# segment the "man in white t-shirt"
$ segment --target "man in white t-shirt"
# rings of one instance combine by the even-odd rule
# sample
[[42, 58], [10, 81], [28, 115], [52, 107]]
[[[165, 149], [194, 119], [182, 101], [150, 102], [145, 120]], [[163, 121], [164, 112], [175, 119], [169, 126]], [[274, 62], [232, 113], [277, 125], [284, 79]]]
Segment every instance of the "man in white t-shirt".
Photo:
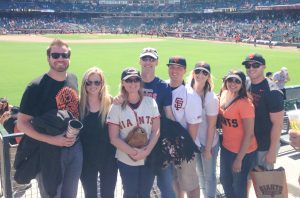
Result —
[[[183, 127], [187, 129], [189, 133], [193, 140], [196, 140], [197, 132], [201, 118], [202, 112], [201, 99], [194, 90], [185, 87], [183, 78], [186, 71], [186, 62], [185, 58], [178, 56], [173, 56], [175, 57], [170, 57], [169, 62], [167, 65], [170, 79], [169, 85], [172, 90], [172, 110], [176, 121], [180, 123]], [[199, 179], [196, 170], [196, 163], [195, 159], [189, 162], [183, 161], [181, 164], [181, 168], [175, 168], [176, 176], [175, 183], [179, 189], [179, 193], [177, 196], [178, 198], [184, 190], [187, 194], [188, 198], [199, 198], [200, 196]]]

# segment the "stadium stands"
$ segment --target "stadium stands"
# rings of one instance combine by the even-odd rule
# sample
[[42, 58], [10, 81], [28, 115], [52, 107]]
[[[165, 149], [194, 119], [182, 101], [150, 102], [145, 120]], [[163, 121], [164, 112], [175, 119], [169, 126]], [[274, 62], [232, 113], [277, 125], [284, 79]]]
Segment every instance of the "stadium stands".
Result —
[[[297, 0], [276, 0], [262, 1], [258, 0], [238, 1], [233, 0], [225, 1], [181, 0], [180, 4], [121, 4], [117, 5], [113, 4], [99, 4], [99, 2], [87, 3], [64, 3], [65, 1], [55, 1], [51, 2], [39, 0], [8, 0], [0, 2], [0, 34], [67, 33], [133, 33], [164, 36], [189, 37], [203, 39], [209, 39], [227, 41], [242, 41], [251, 43], [255, 40], [259, 42], [267, 44], [271, 41], [271, 44], [294, 44], [296, 47], [300, 42], [300, 5]], [[279, 5], [285, 7], [275, 7]]]

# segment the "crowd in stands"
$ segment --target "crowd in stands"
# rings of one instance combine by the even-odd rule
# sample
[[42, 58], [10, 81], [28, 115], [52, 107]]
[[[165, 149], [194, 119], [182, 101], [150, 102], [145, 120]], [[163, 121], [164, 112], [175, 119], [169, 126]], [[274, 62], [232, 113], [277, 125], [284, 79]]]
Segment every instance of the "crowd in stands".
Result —
[[110, 5], [100, 4], [95, 2], [91, 3], [74, 3], [52, 2], [37, 2], [34, 0], [16, 0], [18, 1], [4, 2], [0, 3], [0, 10], [16, 10], [20, 9], [43, 10], [66, 11], [81, 12], [102, 12], [109, 13], [113, 12], [122, 13], [129, 13], [127, 12], [136, 13], [161, 12], [163, 13], [168, 12], [200, 12], [206, 9], [230, 8], [243, 9], [253, 9], [257, 6], [286, 5], [289, 4], [293, 4], [300, 3], [296, 0], [271, 0], [267, 1], [255, 0], [231, 1], [212, 2], [188, 1], [183, 1], [179, 4], [157, 5], [134, 4], [134, 5], [127, 4], [119, 5]]
[[15, 32], [20, 33], [47, 33], [43, 31], [50, 30], [55, 33], [85, 33], [89, 32], [106, 33], [132, 33], [158, 35], [166, 35], [183, 37], [204, 38], [210, 39], [233, 40], [238, 36], [239, 40], [248, 39], [256, 39], [295, 43], [300, 42], [300, 16], [293, 16], [276, 17], [271, 15], [252, 17], [238, 17], [230, 15], [198, 15], [193, 17], [189, 16], [184, 16], [176, 18], [144, 18], [140, 17], [134, 18], [123, 18], [117, 17], [105, 18], [100, 18], [94, 19], [88, 16], [84, 17], [65, 17], [50, 15], [36, 17], [0, 17], [0, 25], [2, 34]]

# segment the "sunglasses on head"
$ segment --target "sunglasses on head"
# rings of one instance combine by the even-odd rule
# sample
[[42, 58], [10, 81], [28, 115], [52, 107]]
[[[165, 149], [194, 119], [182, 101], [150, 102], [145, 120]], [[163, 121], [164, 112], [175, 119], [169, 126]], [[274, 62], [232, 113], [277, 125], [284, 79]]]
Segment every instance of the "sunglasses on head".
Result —
[[260, 67], [262, 65], [259, 63], [256, 62], [252, 63], [247, 63], [245, 66], [246, 69], [250, 69], [251, 67], [256, 69]]
[[53, 59], [57, 59], [61, 57], [61, 58], [65, 59], [69, 59], [70, 57], [70, 53], [51, 53], [50, 55]]
[[152, 57], [146, 57], [148, 56], [140, 58], [143, 60], [141, 61], [147, 62], [148, 61], [153, 62], [156, 60]]
[[241, 81], [239, 79], [235, 78], [231, 77], [233, 78], [228, 78], [226, 81], [229, 83], [233, 83], [233, 82], [237, 84], [241, 84]]
[[91, 86], [93, 84], [96, 86], [100, 86], [102, 82], [98, 80], [94, 81], [87, 80], [86, 83], [85, 81], [86, 86]]
[[141, 81], [141, 79], [139, 78], [129, 78], [125, 80], [123, 80], [127, 83], [134, 83], [132, 82], [137, 83]]
[[205, 76], [208, 76], [209, 74], [210, 73], [202, 69], [196, 69], [195, 71], [194, 69], [194, 73], [197, 75], [201, 73]]

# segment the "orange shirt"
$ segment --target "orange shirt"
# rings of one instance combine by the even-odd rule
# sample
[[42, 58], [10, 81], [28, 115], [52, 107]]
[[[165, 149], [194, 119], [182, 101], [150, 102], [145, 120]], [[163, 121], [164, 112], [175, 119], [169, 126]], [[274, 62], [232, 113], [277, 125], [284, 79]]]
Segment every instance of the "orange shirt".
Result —
[[[230, 151], [236, 153], [238, 153], [240, 149], [244, 134], [242, 119], [249, 118], [254, 118], [255, 117], [254, 106], [250, 99], [247, 98], [243, 98], [236, 101], [232, 104], [225, 110], [221, 108], [219, 109], [219, 113], [221, 117], [222, 128], [223, 134], [223, 146]], [[253, 136], [254, 137], [250, 140], [250, 144], [247, 153], [253, 152], [257, 149], [257, 145], [255, 137]], [[221, 95], [221, 99], [222, 101], [222, 97]]]

